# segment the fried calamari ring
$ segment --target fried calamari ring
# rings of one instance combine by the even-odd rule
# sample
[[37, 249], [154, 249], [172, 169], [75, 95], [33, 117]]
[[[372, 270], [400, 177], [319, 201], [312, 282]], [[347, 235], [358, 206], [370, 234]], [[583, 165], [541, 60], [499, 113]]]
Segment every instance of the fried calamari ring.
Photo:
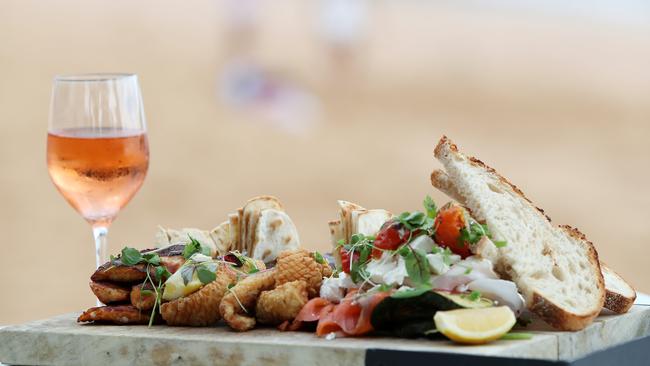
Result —
[[289, 320], [293, 320], [308, 301], [307, 282], [300, 280], [285, 283], [272, 290], [262, 292], [259, 297], [256, 307], [256, 318], [260, 323], [265, 324], [276, 325]]
[[245, 331], [251, 329], [255, 326], [256, 321], [253, 314], [257, 300], [261, 292], [272, 289], [275, 285], [275, 269], [271, 269], [255, 273], [239, 281], [236, 285], [229, 289], [223, 298], [219, 307], [219, 311], [221, 315], [231, 328], [238, 331]]

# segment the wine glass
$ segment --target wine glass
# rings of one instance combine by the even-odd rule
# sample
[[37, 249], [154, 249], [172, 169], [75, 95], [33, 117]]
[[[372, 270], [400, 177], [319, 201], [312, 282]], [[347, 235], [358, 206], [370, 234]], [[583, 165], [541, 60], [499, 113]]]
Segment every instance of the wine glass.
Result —
[[137, 75], [133, 74], [87, 74], [54, 77], [47, 141], [47, 163], [49, 174], [55, 186], [73, 208], [77, 211], [91, 224], [95, 241], [97, 267], [106, 262], [108, 249], [107, 238], [108, 228], [120, 210], [125, 206], [141, 187], [148, 169], [149, 155], [143, 106]]

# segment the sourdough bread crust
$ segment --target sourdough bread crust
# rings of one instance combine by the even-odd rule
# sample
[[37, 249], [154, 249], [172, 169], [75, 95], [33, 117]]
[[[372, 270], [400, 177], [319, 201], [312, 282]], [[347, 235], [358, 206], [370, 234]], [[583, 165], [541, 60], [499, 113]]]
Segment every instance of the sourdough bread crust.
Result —
[[[571, 313], [533, 290], [532, 303], [528, 305], [529, 309], [556, 328], [563, 330], [579, 330], [590, 324], [599, 313], [605, 301], [605, 290], [604, 279], [600, 269], [597, 251], [591, 242], [580, 231], [569, 226], [560, 226], [567, 234], [583, 245], [587, 251], [588, 259], [592, 266], [596, 284], [596, 291], [600, 294], [598, 304], [594, 304], [594, 310], [584, 314]], [[466, 157], [469, 163], [484, 170], [493, 175], [532, 206], [541, 215], [551, 223], [550, 217], [541, 209], [533, 204], [531, 200], [527, 198], [521, 190], [480, 160], [473, 157]], [[453, 142], [443, 135], [434, 150], [435, 157], [441, 160], [451, 155], [455, 158], [465, 158]], [[455, 187], [447, 180], [448, 176], [442, 171], [434, 171], [431, 175], [432, 185], [448, 194], [453, 198], [462, 198]], [[509, 273], [499, 273], [503, 276], [509, 277]]]
[[600, 265], [603, 272], [607, 271], [611, 275], [618, 277], [618, 279], [626, 284], [634, 293], [633, 297], [626, 296], [616, 291], [616, 289], [612, 288], [605, 287], [606, 291], [606, 295], [605, 300], [604, 307], [611, 311], [619, 314], [626, 313], [633, 305], [637, 297], [636, 292], [633, 287], [626, 282], [621, 276], [606, 265], [605, 263], [601, 262]]
[[636, 298], [636, 296], [633, 298], [629, 298], [622, 295], [618, 293], [607, 290], [606, 298], [604, 306], [605, 308], [618, 314], [622, 314], [627, 312], [633, 305]]
[[[531, 200], [527, 198], [523, 192], [494, 169], [475, 157], [467, 156], [467, 158], [472, 165], [480, 167], [497, 177], [502, 182], [511, 188], [514, 192], [520, 196], [545, 217], [550, 222], [552, 221], [550, 217], [545, 214], [544, 210], [534, 205]], [[440, 158], [444, 151], [446, 146], [451, 152], [462, 155], [455, 144], [445, 135], [443, 135], [434, 150], [434, 155], [436, 158]]]

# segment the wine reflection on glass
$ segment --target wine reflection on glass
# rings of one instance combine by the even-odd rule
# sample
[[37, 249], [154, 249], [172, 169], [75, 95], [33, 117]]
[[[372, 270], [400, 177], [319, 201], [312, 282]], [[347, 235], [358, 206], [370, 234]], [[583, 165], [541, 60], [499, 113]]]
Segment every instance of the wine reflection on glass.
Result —
[[145, 179], [149, 162], [149, 154], [143, 105], [137, 76], [133, 74], [86, 74], [54, 77], [47, 141], [47, 163], [49, 174], [54, 184], [71, 206], [76, 210], [91, 224], [95, 241], [97, 267], [106, 262], [108, 249], [107, 236], [109, 227], [119, 212], [137, 192]]

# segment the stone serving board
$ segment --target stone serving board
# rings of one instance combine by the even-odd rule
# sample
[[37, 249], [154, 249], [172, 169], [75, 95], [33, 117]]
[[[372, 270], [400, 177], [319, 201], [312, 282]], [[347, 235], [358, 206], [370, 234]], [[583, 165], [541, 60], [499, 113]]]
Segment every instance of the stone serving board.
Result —
[[444, 340], [415, 340], [379, 337], [323, 339], [307, 332], [282, 332], [269, 328], [240, 333], [231, 331], [223, 324], [214, 327], [202, 328], [155, 326], [80, 325], [76, 323], [76, 314], [66, 314], [49, 319], [0, 328], [0, 363], [40, 365], [259, 365], [364, 365], [367, 349], [377, 349], [406, 351], [460, 353], [465, 354], [555, 360], [570, 360], [643, 336], [650, 335], [650, 307], [635, 305], [627, 314], [619, 315], [603, 314], [590, 326], [580, 332], [556, 332], [539, 322], [534, 322], [522, 331], [533, 333], [533, 338], [529, 340], [498, 341], [487, 345], [475, 346], [458, 345]]

